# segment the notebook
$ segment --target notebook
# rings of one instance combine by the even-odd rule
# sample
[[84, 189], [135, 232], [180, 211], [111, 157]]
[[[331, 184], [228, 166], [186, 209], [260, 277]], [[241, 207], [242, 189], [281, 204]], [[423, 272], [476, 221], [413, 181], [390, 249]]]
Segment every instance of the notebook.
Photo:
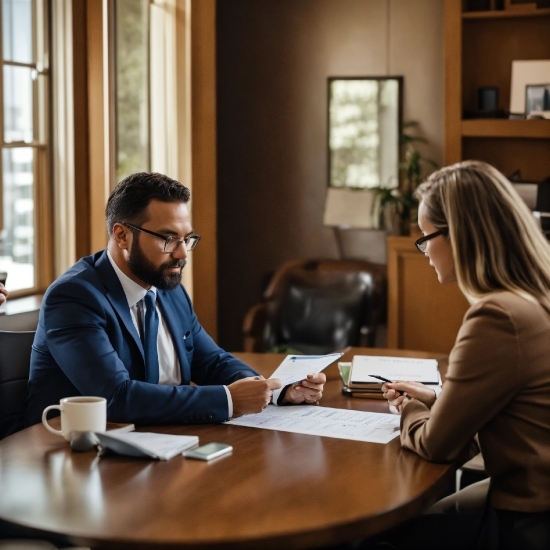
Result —
[[414, 381], [426, 384], [440, 385], [440, 379], [437, 360], [433, 359], [425, 359], [379, 356], [354, 356], [350, 372], [348, 385], [350, 389], [367, 389], [380, 390], [383, 382], [369, 375], [377, 375], [392, 381]]

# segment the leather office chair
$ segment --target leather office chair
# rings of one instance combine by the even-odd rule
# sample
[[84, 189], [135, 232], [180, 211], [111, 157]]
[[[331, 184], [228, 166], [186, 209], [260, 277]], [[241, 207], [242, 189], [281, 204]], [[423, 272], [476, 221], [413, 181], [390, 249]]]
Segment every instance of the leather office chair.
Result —
[[0, 439], [18, 431], [23, 428], [23, 417], [26, 406], [27, 396], [27, 387], [29, 375], [31, 349], [34, 338], [35, 331], [14, 332], [8, 331], [0, 331]]
[[297, 350], [307, 354], [324, 354], [349, 346], [373, 347], [375, 340], [377, 327], [386, 318], [386, 270], [385, 266], [358, 260], [300, 260], [286, 262], [273, 276], [264, 294], [264, 302], [253, 306], [246, 315], [243, 323], [244, 351], [256, 352]]

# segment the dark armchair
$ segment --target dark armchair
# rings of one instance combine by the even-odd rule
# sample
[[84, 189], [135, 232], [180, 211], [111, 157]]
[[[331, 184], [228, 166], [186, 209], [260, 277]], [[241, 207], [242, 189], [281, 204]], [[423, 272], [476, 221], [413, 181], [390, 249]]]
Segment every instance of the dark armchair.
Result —
[[252, 307], [246, 315], [243, 323], [244, 351], [263, 352], [277, 350], [297, 350], [307, 354], [324, 354], [349, 346], [373, 347], [375, 341], [377, 326], [386, 320], [386, 270], [385, 266], [357, 260], [301, 260], [288, 262], [275, 272], [268, 287], [264, 293], [264, 301]]

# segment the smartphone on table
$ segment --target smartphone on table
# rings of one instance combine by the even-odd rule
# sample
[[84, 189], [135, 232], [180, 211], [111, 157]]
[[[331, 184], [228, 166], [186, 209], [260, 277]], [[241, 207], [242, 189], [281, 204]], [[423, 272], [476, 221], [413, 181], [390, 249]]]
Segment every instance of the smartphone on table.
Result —
[[216, 442], [212, 442], [207, 444], [200, 446], [192, 450], [186, 451], [182, 453], [184, 457], [202, 460], [206, 460], [207, 461], [224, 455], [229, 453], [233, 450], [232, 446], [225, 444]]

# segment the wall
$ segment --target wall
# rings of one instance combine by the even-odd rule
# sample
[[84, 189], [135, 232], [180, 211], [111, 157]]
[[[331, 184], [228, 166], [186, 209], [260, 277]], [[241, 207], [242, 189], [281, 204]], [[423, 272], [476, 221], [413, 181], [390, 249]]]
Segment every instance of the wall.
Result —
[[[421, 121], [423, 134], [431, 143], [426, 155], [441, 163], [443, 156], [443, 1], [432, 0], [218, 0], [217, 7], [218, 222], [218, 310], [219, 344], [230, 350], [242, 349], [241, 324], [246, 311], [259, 300], [271, 272], [287, 260], [308, 257], [337, 258], [337, 245], [332, 230], [322, 225], [327, 179], [327, 78], [331, 76], [404, 75], [404, 119]], [[371, 241], [374, 257], [384, 257], [384, 240], [379, 236]], [[200, 220], [194, 219], [195, 228], [200, 232]]]

